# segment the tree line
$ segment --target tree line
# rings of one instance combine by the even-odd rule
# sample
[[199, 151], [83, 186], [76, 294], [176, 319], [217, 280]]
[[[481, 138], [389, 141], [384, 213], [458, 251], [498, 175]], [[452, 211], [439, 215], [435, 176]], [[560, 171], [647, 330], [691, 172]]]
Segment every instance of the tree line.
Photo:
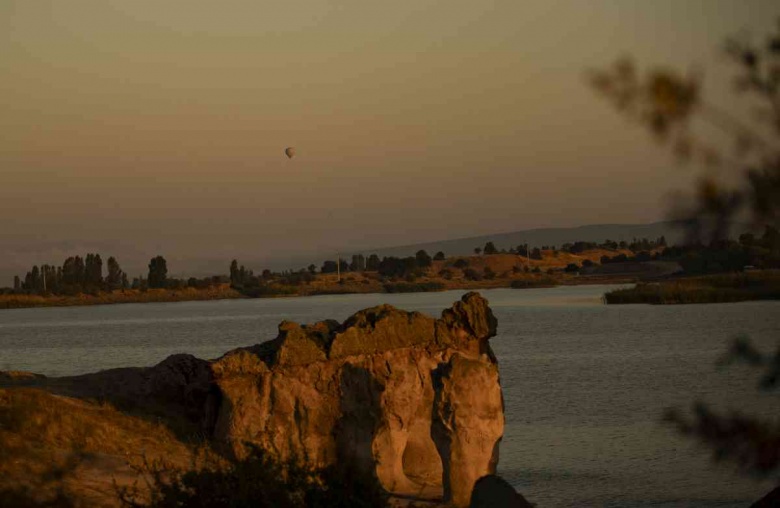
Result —
[[[59, 266], [46, 264], [33, 266], [23, 277], [15, 276], [12, 292], [34, 294], [63, 294], [68, 295], [125, 289], [149, 289], [162, 288], [179, 289], [187, 287], [205, 288], [227, 282], [236, 289], [255, 294], [271, 293], [271, 284], [278, 286], [298, 286], [311, 283], [318, 273], [325, 274], [359, 272], [375, 272], [386, 278], [413, 281], [424, 274], [434, 261], [446, 260], [445, 252], [439, 251], [432, 256], [420, 249], [414, 256], [403, 257], [354, 254], [350, 260], [325, 260], [319, 268], [313, 264], [301, 269], [276, 272], [266, 269], [257, 275], [234, 259], [229, 266], [229, 277], [215, 276], [200, 278], [177, 279], [168, 277], [167, 260], [161, 254], [150, 259], [146, 276], [138, 276], [131, 281], [114, 256], [108, 258], [105, 268], [101, 255], [97, 253], [69, 257]], [[475, 253], [489, 255], [504, 253], [541, 260], [543, 251], [578, 253], [597, 248], [609, 250], [629, 250], [635, 254], [630, 256], [623, 253], [601, 256], [601, 264], [660, 260], [679, 262], [685, 273], [696, 274], [743, 270], [746, 265], [760, 268], [780, 268], [780, 233], [775, 227], [767, 226], [761, 237], [749, 232], [741, 235], [738, 240], [716, 240], [709, 244], [695, 243], [682, 246], [668, 246], [663, 236], [656, 239], [634, 238], [631, 242], [606, 240], [602, 243], [579, 241], [562, 244], [558, 250], [555, 245], [530, 248], [527, 243], [499, 251], [493, 242], [487, 242], [484, 247], [475, 249]], [[468, 268], [468, 261], [459, 258], [451, 267], [467, 270], [466, 277], [471, 280], [496, 277], [489, 268], [483, 274]], [[445, 278], [451, 278], [452, 272], [446, 266], [439, 274]], [[579, 270], [580, 266], [572, 262], [564, 271], [573, 272]], [[581, 266], [592, 266], [592, 262], [586, 260]]]
[[493, 241], [488, 241], [484, 247], [476, 247], [473, 252], [478, 255], [482, 254], [486, 255], [503, 254], [514, 254], [538, 260], [542, 260], [542, 251], [565, 252], [576, 254], [589, 250], [597, 249], [616, 250], [630, 250], [634, 252], [646, 251], [667, 247], [666, 237], [662, 236], [654, 240], [645, 238], [638, 239], [634, 237], [631, 242], [622, 241], [618, 242], [608, 239], [601, 243], [595, 242], [577, 241], [573, 243], [569, 242], [562, 244], [559, 249], [554, 245], [544, 245], [531, 249], [527, 243], [504, 249], [498, 250]]
[[97, 253], [89, 253], [84, 256], [70, 256], [59, 266], [47, 264], [33, 266], [23, 277], [14, 276], [13, 289], [3, 291], [18, 294], [33, 294], [74, 295], [82, 293], [93, 294], [103, 291], [134, 289], [144, 290], [158, 288], [180, 289], [186, 287], [204, 288], [225, 282], [224, 277], [216, 276], [199, 279], [192, 277], [186, 280], [168, 278], [167, 261], [161, 254], [150, 259], [146, 276], [140, 275], [131, 281], [114, 256], [107, 258], [104, 275], [104, 265], [102, 256]]
[[[394, 278], [404, 278], [408, 281], [412, 281], [423, 274], [426, 268], [431, 266], [433, 260], [442, 260], [446, 258], [443, 252], [438, 252], [432, 257], [424, 250], [419, 250], [416, 255], [403, 258], [393, 257], [384, 257], [380, 259], [375, 253], [368, 256], [361, 254], [352, 255], [350, 263], [346, 259], [332, 260], [325, 260], [319, 269], [319, 273], [324, 274], [364, 272], [377, 272], [381, 277]], [[304, 269], [275, 272], [266, 269], [259, 275], [255, 275], [253, 271], [240, 264], [234, 258], [229, 266], [231, 287], [247, 294], [258, 295], [278, 293], [278, 286], [296, 286], [312, 282], [318, 272], [317, 266], [313, 264]], [[275, 289], [271, 284], [277, 285]]]
[[63, 294], [92, 293], [99, 291], [108, 291], [130, 287], [127, 276], [113, 256], [107, 259], [107, 276], [103, 277], [103, 261], [100, 254], [88, 253], [84, 258], [77, 256], [68, 257], [60, 266], [45, 264], [40, 266], [35, 265], [25, 275], [23, 279], [18, 276], [14, 277], [13, 292], [44, 294], [42, 293]]

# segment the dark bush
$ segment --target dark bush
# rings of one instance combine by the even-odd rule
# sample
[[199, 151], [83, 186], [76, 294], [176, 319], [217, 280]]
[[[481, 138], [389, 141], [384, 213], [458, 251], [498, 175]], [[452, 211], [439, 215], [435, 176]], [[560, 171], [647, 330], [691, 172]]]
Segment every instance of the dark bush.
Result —
[[425, 250], [420, 250], [415, 254], [415, 259], [417, 263], [417, 267], [424, 268], [431, 266], [432, 259]]
[[292, 461], [281, 463], [272, 459], [255, 447], [247, 459], [225, 463], [210, 457], [204, 466], [187, 472], [159, 464], [146, 465], [139, 471], [150, 478], [151, 495], [147, 498], [137, 487], [118, 488], [118, 496], [123, 506], [157, 508], [250, 508], [325, 508], [329, 507], [364, 508], [388, 506], [388, 497], [374, 476], [352, 465], [342, 465], [316, 470], [303, 467]]
[[470, 268], [466, 268], [464, 271], [464, 276], [467, 280], [471, 280], [476, 281], [482, 280], [482, 276], [475, 270]]
[[541, 288], [552, 287], [556, 286], [556, 280], [550, 277], [544, 277], [525, 279], [521, 279], [512, 281], [511, 287], [515, 289], [536, 288]]
[[324, 261], [322, 266], [320, 270], [320, 272], [324, 274], [327, 273], [336, 273], [338, 269], [338, 265], [336, 261], [331, 260], [328, 260]]
[[652, 259], [652, 255], [647, 251], [641, 251], [635, 255], [635, 260], [639, 262], [644, 262], [651, 261]]
[[469, 262], [466, 258], [461, 258], [456, 260], [452, 265], [456, 268], [463, 269], [469, 266]]
[[418, 264], [417, 258], [413, 257], [402, 258], [392, 257], [384, 257], [378, 267], [378, 272], [385, 277], [404, 277], [410, 274], [420, 275], [422, 272]]
[[452, 280], [453, 274], [452, 270], [446, 268], [441, 270], [440, 271], [438, 275], [443, 278], [448, 280]]

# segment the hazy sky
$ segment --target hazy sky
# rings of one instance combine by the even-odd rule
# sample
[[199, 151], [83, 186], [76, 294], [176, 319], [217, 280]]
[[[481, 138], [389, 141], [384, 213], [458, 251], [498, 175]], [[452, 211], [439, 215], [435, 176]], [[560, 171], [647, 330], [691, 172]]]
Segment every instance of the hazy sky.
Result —
[[[628, 123], [586, 85], [582, 72], [628, 53], [642, 64], [702, 65], [706, 72], [705, 95], [728, 101], [723, 77], [732, 74], [718, 51], [724, 37], [745, 28], [760, 35], [772, 29], [780, 10], [774, 1], [653, 1], [330, 0], [179, 0], [3, 0], [0, 4], [0, 268], [0, 279], [25, 267], [95, 250], [131, 264], [159, 253], [181, 262], [175, 275], [199, 259], [267, 260], [292, 254], [389, 245], [539, 227], [663, 220], [666, 194], [685, 185], [689, 175], [641, 129]], [[282, 150], [295, 145], [298, 155], [288, 161]]]

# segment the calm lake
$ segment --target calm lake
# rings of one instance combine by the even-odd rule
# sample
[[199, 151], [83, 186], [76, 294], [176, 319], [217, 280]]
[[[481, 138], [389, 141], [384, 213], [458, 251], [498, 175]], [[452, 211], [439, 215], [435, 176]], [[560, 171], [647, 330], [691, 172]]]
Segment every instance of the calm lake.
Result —
[[[742, 365], [719, 369], [714, 365], [736, 335], [747, 334], [766, 351], [775, 347], [780, 336], [780, 301], [678, 306], [604, 306], [600, 299], [607, 286], [577, 286], [542, 289], [480, 291], [490, 302], [499, 323], [498, 336], [491, 341], [498, 358], [506, 407], [506, 425], [498, 471], [538, 507], [591, 506], [628, 507], [745, 507], [771, 489], [773, 483], [740, 476], [731, 464], [713, 464], [709, 452], [659, 422], [664, 408], [675, 406], [687, 409], [694, 400], [703, 400], [720, 409], [734, 409], [780, 419], [777, 396], [758, 394], [756, 372]], [[0, 310], [0, 370], [28, 370], [52, 376], [77, 374], [115, 367], [153, 365], [172, 353], [190, 353], [202, 358], [216, 358], [228, 350], [274, 338], [278, 323], [284, 319], [307, 323], [328, 318], [343, 320], [358, 310], [384, 302], [437, 316], [461, 296], [464, 290], [439, 293], [355, 295], [276, 299], [238, 300], [10, 310]]]

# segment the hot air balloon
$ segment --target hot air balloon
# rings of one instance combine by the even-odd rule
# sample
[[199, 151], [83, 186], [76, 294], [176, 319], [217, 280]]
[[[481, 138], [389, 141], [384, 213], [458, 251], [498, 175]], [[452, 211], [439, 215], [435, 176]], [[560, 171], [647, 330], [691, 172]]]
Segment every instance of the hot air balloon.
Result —
[[286, 153], [287, 157], [291, 159], [295, 154], [295, 148], [293, 147], [287, 147], [285, 150], [285, 155]]

